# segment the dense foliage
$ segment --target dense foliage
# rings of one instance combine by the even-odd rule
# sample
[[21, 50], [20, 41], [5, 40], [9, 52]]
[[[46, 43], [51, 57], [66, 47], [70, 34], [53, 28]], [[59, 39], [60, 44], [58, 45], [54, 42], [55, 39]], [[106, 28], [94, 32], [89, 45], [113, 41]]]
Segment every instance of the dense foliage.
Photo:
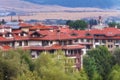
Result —
[[120, 23], [112, 22], [108, 23], [108, 26], [111, 27], [115, 27], [120, 28]]
[[72, 68], [73, 63], [69, 63], [72, 62], [72, 58], [70, 62], [66, 61], [70, 59], [71, 58], [66, 58], [63, 53], [62, 51], [58, 51], [54, 54], [47, 53], [41, 53], [39, 57], [36, 59], [32, 59], [29, 53], [31, 52], [19, 49], [18, 49], [14, 51], [12, 50], [6, 52], [2, 51], [0, 51], [0, 80], [120, 80], [120, 65], [119, 61], [120, 53], [120, 49], [118, 48], [113, 51], [113, 53], [110, 53], [106, 47], [100, 46], [100, 47], [93, 49], [87, 52], [87, 53], [84, 57], [84, 69], [82, 69], [79, 71], [74, 71], [73, 66]]
[[[6, 52], [2, 51], [0, 51], [0, 80], [88, 80], [88, 78], [84, 70], [74, 72], [72, 71], [66, 71], [65, 68], [67, 66], [72, 64], [67, 63], [67, 64], [65, 67], [65, 60], [67, 60], [68, 59], [64, 56], [62, 51], [59, 51], [54, 54], [46, 53], [41, 53], [41, 55], [36, 59], [32, 59], [29, 53], [29, 51], [24, 51], [20, 49], [14, 51], [12, 50]], [[71, 65], [70, 70], [72, 67]]]
[[79, 29], [83, 30], [86, 29], [88, 24], [86, 24], [88, 23], [83, 20], [79, 20], [73, 21], [69, 20], [66, 22], [67, 23], [65, 24], [70, 26], [70, 28], [77, 29], [78, 30]]
[[89, 80], [119, 80], [120, 78], [120, 70], [119, 72], [120, 66], [120, 49], [118, 48], [117, 48], [111, 53], [109, 52], [107, 48], [103, 46], [100, 46], [98, 47], [87, 52], [87, 53], [84, 57], [84, 67], [87, 74], [89, 78]]

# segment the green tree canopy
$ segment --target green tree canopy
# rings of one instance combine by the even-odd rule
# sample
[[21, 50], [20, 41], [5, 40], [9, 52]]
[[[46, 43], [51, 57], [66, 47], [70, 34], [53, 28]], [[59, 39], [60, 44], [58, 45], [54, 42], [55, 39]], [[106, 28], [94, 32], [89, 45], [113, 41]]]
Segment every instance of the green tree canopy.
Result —
[[120, 28], [120, 23], [112, 22], [108, 23], [109, 28], [110, 27], [114, 27], [117, 26], [117, 28]]
[[[5, 51], [0, 51], [0, 80], [88, 80], [88, 78], [84, 70], [78, 71], [74, 71], [70, 69], [76, 69], [74, 68], [73, 68], [73, 64], [66, 63], [65, 61], [69, 59], [67, 57], [66, 58], [63, 52], [61, 51], [57, 51], [57, 52], [53, 54], [45, 52], [46, 53], [41, 53], [41, 56], [40, 54], [39, 58], [32, 60], [31, 55], [30, 57], [29, 51], [18, 49], [16, 50], [12, 50], [4, 52]], [[66, 72], [66, 68], [68, 68], [69, 71]], [[68, 67], [69, 65], [69, 69]]]
[[120, 80], [120, 66], [119, 65], [115, 65], [112, 70], [108, 77], [108, 80]]
[[120, 48], [115, 48], [113, 52], [113, 54], [115, 61], [116, 64], [120, 65]]
[[[94, 72], [97, 72], [101, 77], [102, 75], [103, 80], [106, 80], [109, 72], [110, 72], [113, 65], [113, 60], [111, 59], [113, 59], [112, 55], [108, 50], [106, 47], [100, 46], [97, 48], [93, 49], [89, 51], [88, 50], [87, 56], [89, 57], [88, 60], [87, 59], [85, 63], [89, 64], [88, 63], [90, 64], [92, 61], [92, 65], [94, 62], [94, 64], [93, 68], [95, 66], [96, 67], [96, 71]], [[87, 69], [88, 68], [86, 67], [85, 67], [85, 70], [87, 70], [87, 72], [91, 70]], [[89, 66], [85, 64], [84, 64], [84, 66]], [[87, 74], [90, 75], [90, 74], [91, 73]], [[89, 67], [91, 67], [90, 65]], [[91, 68], [94, 69], [92, 71], [95, 69]], [[93, 72], [92, 73], [93, 75]]]
[[87, 22], [86, 22], [83, 20], [79, 20], [73, 21], [69, 20], [65, 23], [68, 25], [72, 28], [75, 29], [79, 29], [83, 30], [87, 28]]

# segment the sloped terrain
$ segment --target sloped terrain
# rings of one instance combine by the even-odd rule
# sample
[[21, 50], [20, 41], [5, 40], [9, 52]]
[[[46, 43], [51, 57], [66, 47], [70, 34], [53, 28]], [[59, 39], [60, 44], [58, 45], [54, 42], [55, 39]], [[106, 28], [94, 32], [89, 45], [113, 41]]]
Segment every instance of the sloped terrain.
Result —
[[[72, 8], [64, 7], [56, 5], [51, 5], [37, 4], [25, 1], [21, 0], [0, 0], [0, 10], [7, 11], [12, 11], [20, 13], [21, 12], [33, 12], [48, 11], [53, 11], [51, 12], [56, 11], [85, 11], [83, 10], [90, 11], [100, 10], [102, 9], [94, 8]], [[43, 1], [41, 0], [32, 0], [35, 1]]]
[[91, 7], [104, 8], [111, 8], [115, 7], [120, 6], [120, 0], [23, 0], [26, 1], [38, 4], [51, 5], [58, 5], [68, 7]]

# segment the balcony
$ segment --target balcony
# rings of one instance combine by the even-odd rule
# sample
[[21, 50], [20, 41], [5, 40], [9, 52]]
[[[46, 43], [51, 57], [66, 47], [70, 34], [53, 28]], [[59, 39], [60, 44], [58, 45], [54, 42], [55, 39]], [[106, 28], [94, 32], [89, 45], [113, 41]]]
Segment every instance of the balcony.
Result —
[[80, 58], [81, 56], [82, 55], [77, 53], [71, 54], [69, 53], [65, 56], [69, 57], [73, 58], [72, 57], [76, 58]]
[[101, 45], [105, 45], [106, 43], [101, 42]]
[[94, 44], [96, 45], [100, 45], [100, 42], [95, 42]]
[[120, 45], [120, 43], [119, 42], [115, 42], [115, 45]]

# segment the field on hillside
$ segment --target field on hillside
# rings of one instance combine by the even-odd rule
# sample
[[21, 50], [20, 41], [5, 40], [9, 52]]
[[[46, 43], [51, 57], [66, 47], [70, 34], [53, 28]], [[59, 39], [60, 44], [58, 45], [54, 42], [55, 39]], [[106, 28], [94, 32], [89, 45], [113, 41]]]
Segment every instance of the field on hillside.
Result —
[[[21, 19], [26, 20], [34, 19], [38, 20], [53, 19], [58, 19], [71, 20], [75, 20], [87, 17], [95, 17], [102, 16], [104, 18], [112, 16], [115, 16], [120, 17], [120, 12], [119, 11], [113, 12], [109, 12], [111, 11], [107, 12], [47, 12], [35, 13], [32, 15], [24, 16], [20, 16]], [[2, 20], [2, 18], [6, 20], [10, 20], [12, 18], [9, 16], [7, 17], [0, 17]], [[13, 19], [17, 19], [18, 17], [17, 16], [13, 16]]]

